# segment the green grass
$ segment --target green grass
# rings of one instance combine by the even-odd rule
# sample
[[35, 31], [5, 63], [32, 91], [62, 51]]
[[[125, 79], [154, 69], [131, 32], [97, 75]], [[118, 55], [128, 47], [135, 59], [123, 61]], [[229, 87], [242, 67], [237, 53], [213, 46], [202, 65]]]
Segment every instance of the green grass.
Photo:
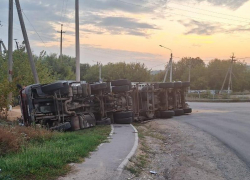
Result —
[[8, 154], [5, 156], [0, 158], [0, 179], [15, 179], [19, 180], [24, 179], [54, 179], [59, 176], [65, 174], [70, 171], [70, 166], [66, 165], [69, 163], [76, 162], [81, 162], [83, 158], [88, 156], [91, 151], [94, 151], [99, 144], [106, 140], [107, 137], [110, 132], [110, 126], [99, 126], [97, 127], [88, 129], [75, 132], [60, 133], [56, 133], [50, 140], [43, 142], [31, 142], [28, 146], [17, 153]]

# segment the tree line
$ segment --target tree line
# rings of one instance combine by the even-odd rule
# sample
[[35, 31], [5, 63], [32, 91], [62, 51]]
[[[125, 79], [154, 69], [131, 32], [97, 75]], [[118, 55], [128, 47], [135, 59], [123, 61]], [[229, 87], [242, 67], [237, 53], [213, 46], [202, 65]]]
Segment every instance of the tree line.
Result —
[[[191, 89], [196, 90], [206, 89], [215, 90], [220, 90], [226, 74], [230, 65], [230, 60], [224, 60], [214, 59], [207, 64], [200, 58], [183, 57], [180, 61], [173, 63], [173, 81], [188, 81], [189, 73], [189, 67], [190, 65]], [[34, 59], [38, 75], [41, 83], [48, 83], [60, 80], [75, 80], [75, 58], [69, 56], [63, 55], [62, 59], [58, 58], [57, 54], [51, 54], [47, 55], [43, 50], [39, 55], [34, 55]], [[123, 62], [115, 63], [109, 63], [102, 66], [102, 75], [103, 81], [109, 81], [117, 79], [128, 79], [134, 82], [162, 82], [166, 71], [160, 71], [157, 75], [152, 75], [150, 70], [142, 63], [127, 63]], [[13, 78], [16, 83], [26, 86], [34, 83], [33, 77], [29, 63], [28, 56], [23, 45], [20, 49], [13, 52]], [[233, 65], [233, 73], [232, 77], [233, 83], [233, 91], [239, 91], [250, 90], [250, 70], [246, 63], [242, 62], [235, 62]], [[80, 64], [81, 76], [81, 81], [94, 82], [99, 81], [99, 65]], [[3, 55], [0, 59], [0, 84], [7, 83], [8, 61], [8, 55]], [[227, 87], [228, 79], [224, 86]], [[1, 87], [0, 92], [1, 94]]]

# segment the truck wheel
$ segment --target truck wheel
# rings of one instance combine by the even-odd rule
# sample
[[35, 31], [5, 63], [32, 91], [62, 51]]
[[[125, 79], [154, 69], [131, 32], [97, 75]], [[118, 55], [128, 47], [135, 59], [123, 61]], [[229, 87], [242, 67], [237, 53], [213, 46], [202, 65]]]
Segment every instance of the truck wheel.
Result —
[[156, 111], [155, 114], [156, 119], [157, 118], [161, 118], [161, 112], [160, 111]]
[[192, 108], [187, 108], [183, 109], [183, 110], [185, 114], [190, 113], [192, 113]]
[[176, 109], [174, 110], [175, 116], [179, 116], [184, 115], [184, 110], [182, 109]]
[[48, 84], [41, 87], [42, 91], [45, 93], [53, 93], [55, 91], [60, 89], [64, 87], [62, 82], [57, 82], [59, 83]]
[[119, 80], [111, 81], [111, 86], [118, 86], [131, 85], [131, 82], [129, 80], [125, 79], [121, 79]]
[[190, 82], [182, 82], [182, 87], [189, 87], [190, 86]]
[[161, 117], [164, 118], [170, 118], [175, 115], [175, 112], [173, 111], [161, 111]]
[[119, 119], [132, 117], [133, 116], [133, 112], [131, 111], [122, 111], [120, 112], [115, 112], [114, 115], [114, 119]]
[[71, 128], [71, 126], [69, 122], [66, 122], [62, 124], [57, 126], [51, 127], [50, 130], [63, 131], [65, 131]]
[[107, 119], [104, 119], [100, 121], [96, 121], [96, 125], [110, 125], [111, 123], [111, 119], [109, 118], [105, 118]]
[[128, 118], [114, 119], [114, 122], [117, 124], [131, 124], [133, 120], [132, 117], [130, 117]]
[[102, 90], [107, 88], [107, 84], [105, 83], [99, 83], [97, 84], [91, 84], [91, 90], [95, 91], [98, 90]]
[[174, 83], [168, 82], [166, 83], [159, 83], [159, 88], [174, 88]]
[[174, 88], [181, 88], [182, 86], [182, 82], [174, 82]]
[[129, 91], [130, 89], [128, 85], [123, 85], [125, 86], [120, 86], [112, 87], [112, 91], [113, 93], [117, 93], [122, 92]]

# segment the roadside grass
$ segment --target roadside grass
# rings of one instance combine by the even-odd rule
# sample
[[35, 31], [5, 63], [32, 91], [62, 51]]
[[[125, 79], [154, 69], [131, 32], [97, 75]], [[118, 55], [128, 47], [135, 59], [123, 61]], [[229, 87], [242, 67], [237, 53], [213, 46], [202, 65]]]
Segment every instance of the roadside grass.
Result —
[[14, 179], [19, 180], [26, 179], [24, 180], [35, 179], [41, 180], [44, 179], [54, 179], [59, 176], [65, 174], [70, 171], [70, 167], [67, 163], [79, 162], [83, 161], [83, 158], [87, 157], [91, 151], [95, 150], [99, 144], [105, 141], [110, 132], [110, 126], [96, 126], [96, 127], [88, 129], [77, 131], [76, 132], [54, 133], [52, 137], [44, 141], [30, 141], [27, 146], [23, 146], [21, 150], [16, 153], [10, 153], [0, 158], [0, 179]]

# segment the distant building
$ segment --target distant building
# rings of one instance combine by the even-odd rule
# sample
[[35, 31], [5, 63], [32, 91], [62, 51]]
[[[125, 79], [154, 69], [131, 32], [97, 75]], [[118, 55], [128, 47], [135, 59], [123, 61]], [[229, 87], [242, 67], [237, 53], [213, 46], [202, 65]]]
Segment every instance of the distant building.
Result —
[[160, 73], [161, 72], [163, 71], [161, 70], [153, 70], [149, 73], [151, 73], [151, 75], [155, 75]]

